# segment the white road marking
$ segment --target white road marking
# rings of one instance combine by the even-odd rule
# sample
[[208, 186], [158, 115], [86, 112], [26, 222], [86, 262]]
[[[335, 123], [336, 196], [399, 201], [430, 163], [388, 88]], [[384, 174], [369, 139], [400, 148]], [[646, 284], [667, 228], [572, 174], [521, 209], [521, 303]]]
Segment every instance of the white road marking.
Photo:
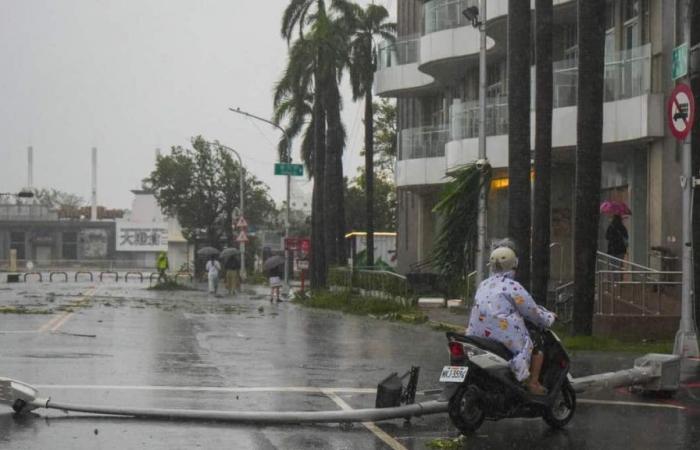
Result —
[[577, 399], [577, 403], [592, 404], [602, 405], [625, 406], [647, 407], [652, 408], [659, 408], [674, 409], [685, 410], [686, 407], [678, 405], [667, 404], [638, 402], [618, 401], [599, 400], [591, 399]]
[[[374, 434], [391, 448], [395, 450], [408, 450], [403, 445], [376, 425], [374, 422], [362, 422], [362, 425]], [[322, 389], [323, 393], [329, 397], [333, 401], [343, 410], [348, 411], [354, 409], [334, 392], [328, 389]]]

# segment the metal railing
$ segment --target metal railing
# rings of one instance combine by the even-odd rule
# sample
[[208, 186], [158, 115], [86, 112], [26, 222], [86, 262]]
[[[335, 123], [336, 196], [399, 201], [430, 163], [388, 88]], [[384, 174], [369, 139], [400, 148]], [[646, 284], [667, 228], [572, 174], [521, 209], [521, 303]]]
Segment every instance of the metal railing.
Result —
[[363, 269], [333, 268], [329, 270], [329, 284], [337, 288], [348, 290], [358, 290], [361, 294], [373, 297], [400, 301], [407, 305], [411, 300], [409, 285], [405, 276], [392, 272], [384, 270]]
[[[456, 140], [477, 138], [479, 131], [479, 101], [467, 101], [456, 103], [450, 106], [450, 140]], [[486, 114], [486, 135], [491, 136], [508, 134], [508, 96], [487, 97]]]
[[420, 57], [420, 35], [411, 35], [398, 38], [392, 43], [386, 41], [380, 44], [378, 52], [378, 71], [387, 68], [402, 65], [418, 62]]
[[[651, 92], [651, 44], [625, 50], [605, 54], [605, 67], [604, 102], [610, 102], [643, 95]], [[554, 86], [554, 108], [575, 106], [577, 102], [578, 57], [554, 62], [554, 77], [553, 82]]]
[[471, 27], [471, 23], [464, 17], [462, 13], [467, 7], [478, 6], [478, 0], [432, 0], [425, 3], [423, 7], [424, 25], [424, 33], [426, 34], [469, 25]]
[[449, 139], [449, 128], [445, 125], [440, 126], [428, 126], [404, 129], [399, 132], [399, 160], [436, 157], [444, 156], [445, 152], [445, 146]]
[[680, 316], [680, 290], [682, 282], [682, 272], [674, 271], [661, 271], [608, 255], [598, 251], [596, 275], [596, 300], [595, 308], [596, 314], [613, 316]]

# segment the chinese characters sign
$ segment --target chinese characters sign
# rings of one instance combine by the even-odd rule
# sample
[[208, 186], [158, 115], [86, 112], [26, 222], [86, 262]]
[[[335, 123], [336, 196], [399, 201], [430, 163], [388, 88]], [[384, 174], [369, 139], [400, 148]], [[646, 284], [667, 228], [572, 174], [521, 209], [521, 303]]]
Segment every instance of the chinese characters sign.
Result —
[[143, 223], [121, 222], [118, 221], [116, 227], [116, 251], [167, 251], [168, 245], [168, 227], [166, 223]]

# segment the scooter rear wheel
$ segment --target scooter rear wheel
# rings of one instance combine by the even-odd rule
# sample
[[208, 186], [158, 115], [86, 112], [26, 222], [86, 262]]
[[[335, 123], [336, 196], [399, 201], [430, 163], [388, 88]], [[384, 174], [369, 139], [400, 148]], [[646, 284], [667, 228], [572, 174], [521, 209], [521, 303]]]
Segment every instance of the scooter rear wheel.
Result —
[[558, 429], [564, 427], [573, 417], [576, 407], [576, 394], [569, 382], [566, 382], [561, 385], [560, 391], [551, 408], [547, 410], [543, 416], [543, 418], [550, 427]]
[[476, 431], [481, 425], [485, 419], [485, 415], [479, 403], [479, 395], [476, 387], [467, 385], [462, 385], [450, 400], [448, 414], [454, 426], [463, 434], [470, 434]]

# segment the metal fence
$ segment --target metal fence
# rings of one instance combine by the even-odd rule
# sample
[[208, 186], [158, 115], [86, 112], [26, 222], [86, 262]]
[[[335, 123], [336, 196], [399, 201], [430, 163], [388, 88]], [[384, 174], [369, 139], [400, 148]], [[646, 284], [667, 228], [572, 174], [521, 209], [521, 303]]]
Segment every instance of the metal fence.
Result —
[[682, 283], [682, 272], [676, 271], [661, 271], [620, 259], [598, 251], [596, 277], [596, 314], [602, 315], [627, 316], [680, 316], [680, 291]]
[[385, 299], [396, 300], [400, 301], [406, 305], [412, 302], [412, 295], [406, 277], [402, 275], [392, 272], [383, 270], [376, 270], [368, 268], [357, 268], [353, 269], [343, 268], [333, 268], [329, 270], [329, 285], [336, 288], [356, 291], [364, 295]]

